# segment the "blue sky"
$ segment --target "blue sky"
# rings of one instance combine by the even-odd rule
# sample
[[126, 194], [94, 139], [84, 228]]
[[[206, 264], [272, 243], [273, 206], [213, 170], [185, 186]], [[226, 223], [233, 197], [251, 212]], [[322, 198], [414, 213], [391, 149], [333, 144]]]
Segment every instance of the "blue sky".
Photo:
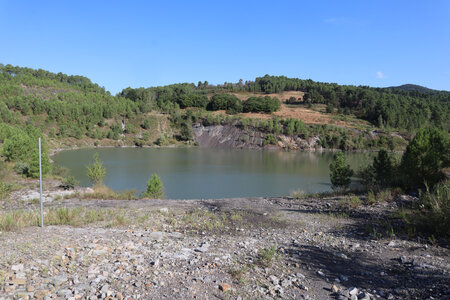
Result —
[[236, 82], [240, 79], [249, 80], [268, 74], [355, 85], [386, 86], [414, 83], [437, 89], [450, 90], [450, 1], [213, 1], [38, 1], [0, 0], [0, 63], [17, 65], [86, 76], [115, 94], [127, 87], [144, 87], [183, 82], [195, 82], [207, 80], [211, 83]]

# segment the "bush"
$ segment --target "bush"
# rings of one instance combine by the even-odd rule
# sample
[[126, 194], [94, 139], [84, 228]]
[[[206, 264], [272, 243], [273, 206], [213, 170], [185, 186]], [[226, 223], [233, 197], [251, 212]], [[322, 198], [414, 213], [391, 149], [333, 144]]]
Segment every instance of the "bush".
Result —
[[444, 182], [436, 184], [431, 192], [428, 186], [425, 193], [421, 193], [419, 198], [421, 209], [412, 218], [412, 223], [418, 227], [419, 231], [438, 236], [450, 236], [450, 181]]
[[281, 103], [278, 98], [272, 98], [268, 96], [264, 96], [266, 97], [251, 97], [247, 99], [248, 100], [243, 103], [243, 112], [260, 112], [271, 113], [280, 109], [281, 105]]
[[17, 174], [22, 175], [27, 175], [29, 170], [29, 164], [20, 161], [15, 163], [13, 169]]
[[180, 96], [175, 101], [179, 104], [180, 108], [195, 107], [204, 108], [207, 106], [208, 102], [208, 98], [204, 95], [189, 94], [185, 94]]
[[79, 186], [79, 181], [77, 180], [72, 176], [67, 176], [69, 177], [64, 178], [61, 183], [60, 187], [61, 187], [66, 190], [74, 189], [78, 184]]
[[96, 185], [101, 184], [106, 174], [106, 170], [103, 165], [103, 164], [99, 159], [98, 153], [97, 152], [94, 156], [94, 161], [91, 165], [87, 166], [87, 175], [94, 185]]
[[333, 189], [345, 190], [349, 186], [351, 182], [351, 178], [354, 172], [347, 163], [346, 159], [343, 153], [340, 150], [335, 156], [333, 162], [329, 165], [330, 171], [330, 180], [332, 184]]
[[417, 187], [422, 186], [425, 184], [432, 186], [445, 177], [442, 169], [450, 166], [450, 150], [449, 152], [450, 142], [446, 133], [436, 128], [432, 127], [425, 129], [420, 129], [412, 141], [408, 145], [402, 159], [401, 168], [406, 178], [406, 187]]
[[[32, 154], [31, 157], [30, 161], [30, 165], [27, 176], [34, 178], [38, 178], [39, 176], [39, 152], [37, 148]], [[50, 172], [51, 168], [50, 159], [46, 150], [42, 148], [41, 158], [42, 176], [43, 176]]]
[[149, 180], [147, 184], [146, 192], [144, 194], [143, 192], [143, 197], [146, 197], [154, 199], [159, 199], [164, 198], [164, 187], [162, 182], [160, 178], [157, 174], [153, 174], [151, 178]]
[[227, 112], [228, 113], [233, 114], [242, 112], [242, 103], [235, 95], [223, 93], [221, 94], [217, 94], [211, 97], [211, 100], [208, 105], [206, 109], [214, 111], [221, 110], [226, 110]]

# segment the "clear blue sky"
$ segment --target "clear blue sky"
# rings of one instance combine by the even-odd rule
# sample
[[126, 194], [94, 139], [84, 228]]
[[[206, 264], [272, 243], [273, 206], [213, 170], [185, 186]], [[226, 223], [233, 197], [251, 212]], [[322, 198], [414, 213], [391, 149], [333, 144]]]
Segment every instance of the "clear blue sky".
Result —
[[431, 88], [450, 90], [450, 1], [334, 1], [94, 1], [41, 1], [0, 0], [0, 63], [17, 65], [85, 76], [115, 94], [126, 87], [144, 87], [183, 82], [195, 82], [207, 80], [211, 83], [236, 82], [240, 79], [249, 80], [268, 74], [355, 85], [388, 86], [410, 83], [420, 84]]

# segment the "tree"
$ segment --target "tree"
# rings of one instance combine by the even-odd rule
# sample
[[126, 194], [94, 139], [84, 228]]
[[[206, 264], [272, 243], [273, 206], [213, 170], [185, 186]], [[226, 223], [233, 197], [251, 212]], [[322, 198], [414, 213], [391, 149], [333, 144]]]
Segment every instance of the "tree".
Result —
[[414, 138], [408, 145], [402, 158], [401, 169], [404, 173], [407, 182], [406, 183], [408, 187], [415, 187], [424, 185], [425, 183], [432, 186], [439, 182], [444, 176], [442, 169], [450, 166], [450, 142], [446, 133], [434, 127], [420, 129]]
[[373, 167], [375, 172], [375, 176], [377, 184], [382, 187], [386, 187], [391, 183], [394, 169], [392, 160], [387, 151], [383, 149], [378, 152], [378, 156], [374, 157], [373, 163]]
[[162, 182], [160, 178], [157, 174], [153, 174], [151, 178], [149, 180], [147, 184], [146, 192], [142, 196], [150, 198], [155, 199], [159, 199], [164, 198], [164, 187]]
[[329, 165], [330, 171], [330, 180], [332, 184], [332, 188], [342, 190], [346, 189], [351, 183], [351, 178], [354, 172], [347, 163], [346, 159], [341, 150], [334, 157], [333, 162]]
[[103, 178], [104, 178], [106, 174], [106, 170], [102, 163], [99, 159], [98, 153], [97, 152], [94, 156], [94, 161], [91, 165], [87, 166], [87, 175], [94, 185], [102, 184]]
[[[28, 170], [28, 176], [32, 177], [33, 178], [38, 178], [39, 176], [39, 151], [37, 148], [32, 154], [30, 160], [30, 166]], [[45, 146], [41, 151], [42, 176], [50, 172], [51, 166], [49, 156]]]

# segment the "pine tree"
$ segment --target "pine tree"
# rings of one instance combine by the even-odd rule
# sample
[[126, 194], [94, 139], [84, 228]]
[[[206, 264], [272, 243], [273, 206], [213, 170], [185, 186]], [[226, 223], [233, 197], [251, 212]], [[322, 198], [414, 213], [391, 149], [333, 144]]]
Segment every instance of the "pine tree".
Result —
[[342, 190], [346, 189], [351, 183], [351, 178], [354, 172], [347, 163], [346, 159], [343, 153], [340, 150], [335, 156], [333, 162], [329, 165], [330, 171], [330, 180], [332, 184], [332, 188]]

